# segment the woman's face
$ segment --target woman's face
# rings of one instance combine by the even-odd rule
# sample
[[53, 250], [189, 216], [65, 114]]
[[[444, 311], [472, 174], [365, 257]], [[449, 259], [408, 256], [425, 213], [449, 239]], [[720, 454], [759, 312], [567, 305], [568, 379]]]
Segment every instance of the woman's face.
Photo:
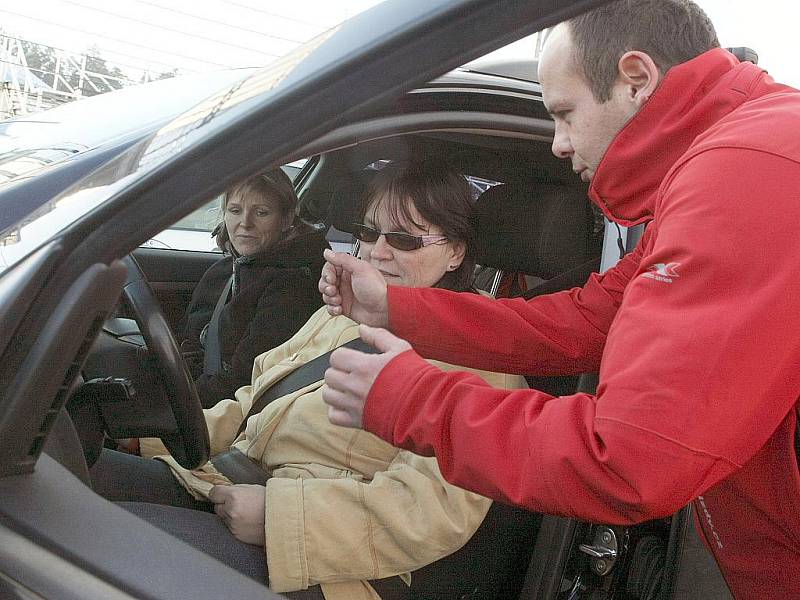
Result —
[[[360, 256], [380, 271], [388, 284], [405, 287], [432, 287], [449, 271], [455, 270], [462, 262], [465, 251], [463, 243], [445, 242], [433, 244], [410, 251], [402, 251], [390, 246], [382, 234], [375, 243], [360, 242]], [[400, 231], [413, 235], [442, 235], [442, 230], [438, 226], [430, 224], [411, 206], [411, 212], [414, 221], [422, 226], [422, 228], [412, 223], [404, 223], [399, 226], [393, 223], [385, 207], [379, 203], [373, 203], [366, 212], [365, 224], [383, 232]]]
[[266, 249], [281, 237], [284, 229], [288, 227], [288, 217], [280, 212], [277, 201], [270, 197], [251, 190], [244, 189], [232, 191], [225, 206], [224, 219], [225, 225], [232, 245], [240, 255], [247, 256], [255, 254]]

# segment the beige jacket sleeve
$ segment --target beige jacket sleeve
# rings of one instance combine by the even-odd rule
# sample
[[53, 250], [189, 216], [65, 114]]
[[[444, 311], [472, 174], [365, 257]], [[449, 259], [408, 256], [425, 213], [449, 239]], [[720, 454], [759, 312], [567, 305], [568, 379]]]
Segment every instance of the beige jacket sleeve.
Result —
[[[441, 475], [435, 458], [425, 458], [399, 449], [387, 469], [376, 473], [371, 481], [348, 478], [335, 479], [274, 477], [267, 481], [265, 515], [266, 550], [270, 577], [270, 586], [276, 593], [301, 589], [311, 585], [347, 580], [370, 580], [411, 572], [458, 550], [470, 539], [483, 520], [491, 504], [491, 500], [448, 484]], [[491, 384], [500, 387], [524, 387], [524, 379], [515, 376], [475, 371]], [[450, 365], [441, 364], [442, 368], [453, 369]]]

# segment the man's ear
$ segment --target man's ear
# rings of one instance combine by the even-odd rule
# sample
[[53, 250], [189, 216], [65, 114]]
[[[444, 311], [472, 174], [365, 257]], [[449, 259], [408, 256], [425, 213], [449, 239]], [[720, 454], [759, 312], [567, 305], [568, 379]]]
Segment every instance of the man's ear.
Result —
[[640, 51], [628, 51], [622, 55], [618, 63], [618, 79], [623, 83], [625, 96], [628, 100], [635, 104], [638, 111], [655, 91], [662, 75], [658, 67], [649, 55]]

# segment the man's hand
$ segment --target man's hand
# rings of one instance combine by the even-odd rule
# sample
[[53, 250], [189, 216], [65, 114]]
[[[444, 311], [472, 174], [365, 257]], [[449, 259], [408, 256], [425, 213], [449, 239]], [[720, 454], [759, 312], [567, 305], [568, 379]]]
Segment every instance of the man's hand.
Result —
[[323, 268], [318, 287], [328, 311], [333, 316], [344, 315], [358, 322], [377, 327], [388, 327], [387, 284], [380, 272], [369, 264], [346, 253], [335, 252], [326, 249], [324, 255], [327, 262]]
[[230, 486], [220, 485], [212, 487], [208, 497], [214, 505], [215, 512], [223, 521], [235, 537], [243, 542], [259, 546], [265, 546], [265, 509], [266, 487], [258, 485], [239, 484]]
[[369, 391], [380, 372], [395, 356], [411, 348], [410, 344], [385, 330], [361, 325], [360, 336], [364, 341], [378, 349], [382, 354], [367, 354], [347, 348], [339, 348], [331, 354], [330, 365], [325, 374], [325, 384], [322, 389], [323, 400], [329, 405], [328, 413], [329, 419], [333, 424], [358, 428], [362, 427], [364, 408]]

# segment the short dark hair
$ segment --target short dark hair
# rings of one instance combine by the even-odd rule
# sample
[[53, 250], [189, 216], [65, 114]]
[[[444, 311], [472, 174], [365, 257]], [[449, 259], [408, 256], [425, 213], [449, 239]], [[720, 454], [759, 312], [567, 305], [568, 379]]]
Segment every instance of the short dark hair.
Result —
[[392, 222], [391, 226], [399, 228], [411, 223], [424, 229], [424, 224], [414, 222], [411, 206], [430, 224], [439, 227], [450, 242], [463, 243], [465, 247], [465, 255], [460, 267], [446, 273], [434, 287], [463, 291], [469, 289], [473, 279], [475, 267], [474, 249], [475, 245], [473, 202], [469, 185], [464, 175], [444, 164], [434, 161], [412, 163], [391, 163], [381, 169], [370, 182], [364, 195], [360, 217], [363, 222], [368, 212], [374, 213], [380, 207], [385, 208]]
[[691, 0], [617, 0], [567, 21], [575, 51], [575, 60], [589, 84], [595, 98], [599, 102], [607, 102], [611, 97], [611, 90], [618, 74], [618, 61], [625, 52], [635, 50], [648, 54], [663, 73], [673, 66], [690, 60], [719, 45], [714, 27], [704, 11]]
[[281, 168], [276, 168], [246, 180], [227, 191], [222, 198], [222, 210], [223, 218], [212, 233], [216, 240], [218, 247], [224, 251], [229, 251], [228, 244], [230, 239], [224, 221], [224, 214], [229, 198], [236, 193], [254, 192], [263, 197], [267, 197], [276, 201], [279, 210], [283, 216], [296, 212], [298, 200], [292, 181]]

